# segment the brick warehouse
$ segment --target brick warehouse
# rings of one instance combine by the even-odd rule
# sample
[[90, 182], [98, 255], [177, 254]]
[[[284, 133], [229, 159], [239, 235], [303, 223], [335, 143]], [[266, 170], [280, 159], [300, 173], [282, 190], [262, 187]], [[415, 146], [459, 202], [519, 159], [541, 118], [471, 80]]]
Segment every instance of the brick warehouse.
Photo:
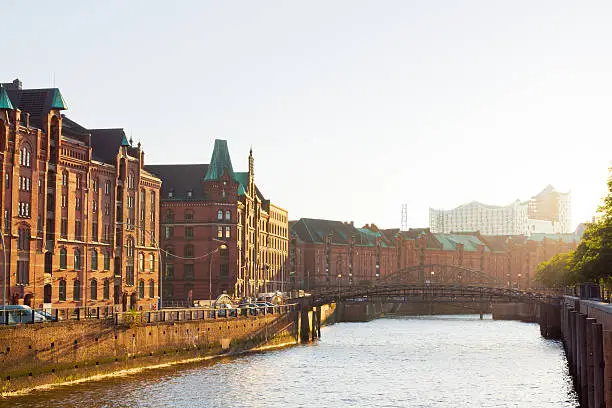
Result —
[[161, 180], [144, 170], [144, 152], [139, 144], [133, 147], [122, 129], [86, 129], [60, 113], [67, 107], [58, 88], [23, 89], [19, 80], [0, 86], [0, 146], [2, 165], [2, 228], [8, 267], [7, 299], [12, 303], [23, 303], [36, 308], [121, 305], [124, 310], [129, 307], [153, 308], [158, 302], [159, 290], [158, 284], [157, 211]]
[[533, 234], [529, 236], [484, 236], [477, 232], [447, 233], [433, 233], [427, 228], [416, 228], [401, 232], [397, 229], [380, 230], [373, 224], [358, 228], [351, 223], [328, 220], [302, 218], [290, 223], [290, 252], [288, 265], [293, 287], [303, 289], [325, 286], [359, 284], [369, 284], [391, 273], [411, 266], [432, 264], [461, 266], [485, 272], [508, 286], [523, 288], [532, 287], [538, 264], [549, 259], [556, 254], [570, 251], [576, 248], [580, 237], [573, 234]]
[[163, 298], [166, 305], [190, 305], [196, 300], [213, 300], [223, 293], [238, 297], [252, 297], [262, 293], [280, 289], [285, 277], [285, 270], [288, 253], [288, 218], [287, 211], [271, 203], [256, 186], [254, 176], [254, 158], [251, 150], [248, 157], [248, 172], [234, 172], [226, 140], [215, 140], [210, 163], [185, 165], [179, 164], [146, 166], [148, 170], [162, 179], [160, 220], [161, 243], [165, 256], [163, 263]]

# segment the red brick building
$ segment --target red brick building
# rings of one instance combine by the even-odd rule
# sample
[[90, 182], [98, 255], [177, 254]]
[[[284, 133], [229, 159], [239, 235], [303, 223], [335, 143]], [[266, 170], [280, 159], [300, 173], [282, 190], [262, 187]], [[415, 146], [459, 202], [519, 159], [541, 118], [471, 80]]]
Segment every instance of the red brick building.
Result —
[[529, 237], [519, 236], [484, 236], [477, 232], [453, 233], [432, 233], [428, 228], [412, 229], [401, 232], [397, 229], [380, 230], [374, 225], [367, 225], [363, 228], [355, 228], [352, 224], [335, 221], [311, 219], [302, 219], [291, 222], [291, 233], [289, 267], [294, 287], [307, 289], [322, 285], [335, 285], [369, 283], [396, 271], [419, 265], [455, 265], [486, 273], [505, 286], [524, 288], [532, 287], [537, 265], [558, 253], [568, 252], [577, 246], [579, 238], [572, 234], [533, 234]]
[[2, 174], [1, 204], [3, 211], [2, 228], [7, 264], [6, 298], [12, 303], [22, 303], [38, 308], [117, 305], [121, 308], [151, 308], [158, 304], [157, 212], [161, 180], [144, 170], [144, 152], [140, 145], [132, 146], [122, 129], [87, 129], [61, 114], [66, 105], [58, 88], [23, 89], [19, 80], [0, 86], [0, 155]]
[[197, 300], [214, 300], [223, 292], [236, 297], [253, 297], [260, 293], [280, 289], [283, 280], [288, 250], [288, 220], [287, 211], [273, 204], [265, 198], [255, 184], [254, 159], [251, 151], [248, 157], [248, 172], [234, 172], [226, 140], [215, 140], [210, 164], [176, 165], [153, 165], [146, 168], [163, 180], [161, 195], [161, 245], [165, 254], [163, 264], [163, 295], [165, 304], [185, 305]]

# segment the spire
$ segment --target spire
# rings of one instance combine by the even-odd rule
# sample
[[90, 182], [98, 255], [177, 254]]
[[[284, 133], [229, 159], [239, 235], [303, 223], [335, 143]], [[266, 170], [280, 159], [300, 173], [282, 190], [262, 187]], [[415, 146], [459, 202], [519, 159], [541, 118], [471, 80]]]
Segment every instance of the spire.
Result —
[[225, 170], [227, 170], [231, 178], [235, 180], [235, 175], [233, 169], [226, 140], [216, 139], [210, 163], [208, 166], [207, 172], [204, 178], [205, 181], [214, 180], [218, 180], [223, 174]]
[[12, 110], [14, 109], [12, 104], [5, 89], [1, 86], [0, 87], [0, 109], [5, 109]]
[[249, 173], [250, 177], [253, 177], [254, 175], [254, 160], [253, 155], [252, 148], [251, 146], [250, 150], [248, 162], [249, 162]]

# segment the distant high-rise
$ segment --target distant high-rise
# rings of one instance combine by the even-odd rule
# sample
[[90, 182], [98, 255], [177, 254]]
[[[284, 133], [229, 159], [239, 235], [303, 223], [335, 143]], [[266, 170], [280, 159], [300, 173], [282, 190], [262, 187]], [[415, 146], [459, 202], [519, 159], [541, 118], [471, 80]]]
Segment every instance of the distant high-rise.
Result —
[[571, 233], [571, 202], [570, 193], [560, 193], [549, 185], [538, 194], [527, 201], [522, 202], [518, 200], [506, 206], [492, 206], [473, 201], [450, 210], [429, 209], [430, 228], [433, 233], [443, 233], [473, 231], [478, 231], [486, 235], [530, 235], [534, 233]]

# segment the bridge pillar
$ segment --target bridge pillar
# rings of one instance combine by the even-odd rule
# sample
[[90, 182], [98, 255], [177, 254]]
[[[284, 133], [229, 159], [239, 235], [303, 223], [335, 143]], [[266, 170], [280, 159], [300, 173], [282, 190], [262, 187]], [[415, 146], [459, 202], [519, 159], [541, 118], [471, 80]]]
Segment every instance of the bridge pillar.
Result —
[[304, 307], [300, 311], [300, 340], [302, 343], [306, 343], [310, 341], [311, 329], [309, 314], [309, 309]]

